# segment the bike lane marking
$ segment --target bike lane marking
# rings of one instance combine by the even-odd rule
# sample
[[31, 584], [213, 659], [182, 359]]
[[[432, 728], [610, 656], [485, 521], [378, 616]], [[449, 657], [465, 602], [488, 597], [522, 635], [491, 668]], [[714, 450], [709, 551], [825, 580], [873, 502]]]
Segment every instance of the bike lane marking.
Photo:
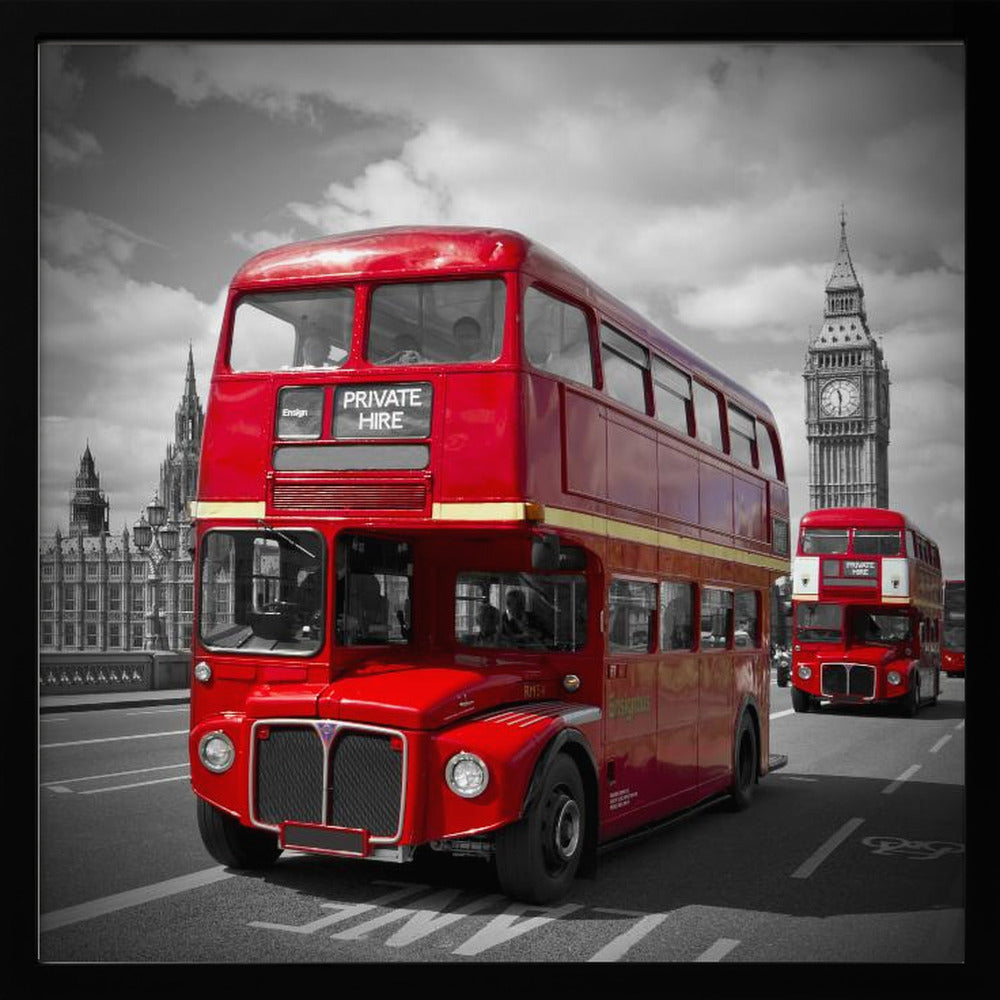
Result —
[[[557, 907], [545, 907], [529, 905], [521, 903], [513, 903], [501, 914], [495, 917], [485, 926], [451, 953], [461, 955], [476, 955], [513, 939], [583, 908], [582, 904], [567, 904]], [[528, 909], [546, 914], [542, 916], [523, 918], [523, 913]]]
[[830, 856], [842, 842], [848, 838], [853, 832], [865, 822], [864, 818], [852, 818], [836, 832], [809, 858], [792, 873], [791, 878], [809, 878], [826, 858]]
[[912, 765], [897, 778], [884, 788], [882, 790], [882, 794], [892, 794], [904, 783], [908, 780], [921, 769], [921, 765]]
[[668, 914], [660, 913], [645, 915], [631, 911], [614, 910], [595, 906], [595, 911], [616, 914], [622, 914], [641, 918], [628, 930], [619, 935], [605, 945], [587, 961], [592, 962], [613, 962], [618, 960], [631, 948], [655, 929], [667, 918]]
[[171, 896], [231, 878], [235, 875], [222, 866], [213, 868], [116, 894], [40, 915], [39, 928], [42, 933], [143, 904], [155, 900]]
[[693, 961], [698, 962], [719, 962], [742, 942], [733, 939], [721, 938]]

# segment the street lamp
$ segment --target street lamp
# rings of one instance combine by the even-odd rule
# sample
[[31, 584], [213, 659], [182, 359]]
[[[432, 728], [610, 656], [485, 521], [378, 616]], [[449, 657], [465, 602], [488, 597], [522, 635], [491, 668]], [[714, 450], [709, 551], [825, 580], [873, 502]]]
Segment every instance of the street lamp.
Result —
[[152, 650], [167, 648], [160, 620], [160, 568], [176, 551], [179, 534], [177, 526], [166, 522], [166, 508], [159, 501], [158, 494], [154, 493], [153, 499], [147, 507], [145, 517], [141, 514], [133, 529], [133, 539], [137, 547], [148, 558], [150, 569], [147, 577], [146, 626], [143, 649]]

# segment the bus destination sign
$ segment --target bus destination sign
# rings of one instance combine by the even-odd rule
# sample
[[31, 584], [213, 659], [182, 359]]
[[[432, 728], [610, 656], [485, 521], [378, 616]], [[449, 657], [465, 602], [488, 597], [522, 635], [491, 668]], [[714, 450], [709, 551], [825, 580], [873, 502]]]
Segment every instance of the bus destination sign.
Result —
[[424, 382], [338, 386], [335, 393], [333, 433], [336, 438], [424, 438], [429, 436], [433, 393], [431, 383]]

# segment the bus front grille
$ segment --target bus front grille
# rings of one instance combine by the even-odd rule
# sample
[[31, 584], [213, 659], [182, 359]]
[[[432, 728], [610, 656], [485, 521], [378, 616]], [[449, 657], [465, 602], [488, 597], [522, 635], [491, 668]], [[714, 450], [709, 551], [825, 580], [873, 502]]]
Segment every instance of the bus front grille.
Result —
[[272, 504], [274, 508], [285, 510], [424, 510], [427, 502], [427, 490], [425, 482], [377, 482], [360, 480], [352, 482], [276, 482], [273, 487]]
[[405, 769], [404, 741], [401, 735], [332, 722], [280, 723], [262, 720], [254, 725], [254, 799], [250, 809], [257, 822], [272, 827], [291, 821], [367, 830], [371, 837], [393, 839], [401, 830]]
[[822, 694], [829, 697], [846, 696], [856, 698], [871, 698], [875, 693], [875, 672], [873, 667], [864, 664], [828, 663], [822, 666]]

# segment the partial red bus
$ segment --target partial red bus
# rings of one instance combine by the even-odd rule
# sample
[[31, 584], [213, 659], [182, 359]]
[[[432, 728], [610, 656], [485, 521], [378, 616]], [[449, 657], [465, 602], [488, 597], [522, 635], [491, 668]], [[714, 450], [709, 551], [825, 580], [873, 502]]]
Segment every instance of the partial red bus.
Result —
[[966, 609], [965, 588], [965, 580], [947, 580], [944, 585], [944, 627], [942, 635], [941, 648], [942, 668], [949, 677], [965, 676]]
[[793, 572], [794, 628], [792, 674], [794, 710], [804, 713], [818, 708], [822, 699], [837, 704], [894, 704], [913, 716], [922, 704], [936, 702], [940, 689], [942, 610], [941, 569], [938, 547], [900, 512], [877, 508], [831, 508], [811, 511], [802, 517]]
[[195, 516], [197, 590], [189, 746], [200, 828], [207, 850], [224, 865], [270, 865], [283, 849], [402, 862], [434, 850], [494, 858], [501, 886], [512, 897], [538, 902], [563, 895], [577, 873], [593, 873], [599, 844], [718, 796], [745, 808], [759, 779], [785, 760], [769, 748], [769, 588], [789, 570], [788, 496], [775, 420], [764, 403], [540, 245], [512, 231], [462, 228], [397, 228], [348, 234], [272, 249], [246, 262], [231, 283], [207, 406]]

